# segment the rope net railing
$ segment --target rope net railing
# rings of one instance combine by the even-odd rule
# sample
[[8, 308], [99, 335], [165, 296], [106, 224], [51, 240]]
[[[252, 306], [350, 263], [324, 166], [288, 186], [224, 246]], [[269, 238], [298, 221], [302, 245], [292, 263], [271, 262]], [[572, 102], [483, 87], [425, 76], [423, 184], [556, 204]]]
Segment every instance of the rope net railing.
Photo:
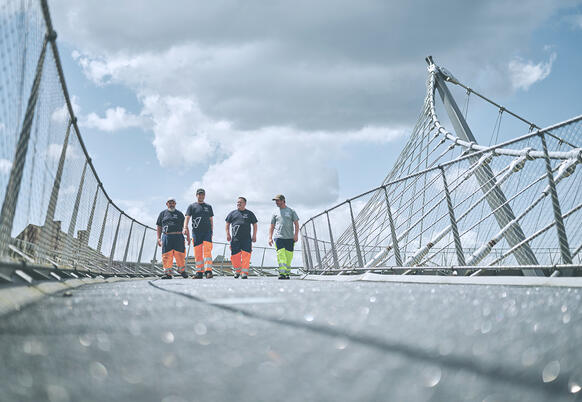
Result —
[[[309, 272], [323, 274], [375, 272], [390, 273], [472, 274], [563, 275], [576, 275], [582, 263], [582, 234], [579, 229], [582, 222], [581, 172], [577, 167], [582, 161], [582, 116], [543, 129], [495, 103], [460, 83], [447, 71], [437, 66], [428, 58], [427, 92], [422, 110], [406, 144], [381, 186], [347, 200], [313, 217], [301, 226], [305, 265]], [[478, 145], [466, 119], [467, 106], [463, 114], [447, 86], [447, 82], [457, 85], [497, 109], [492, 139], [495, 144], [502, 126], [520, 130], [522, 136], [491, 146]]]
[[[2, 206], [0, 217], [0, 262], [5, 265], [26, 264], [30, 266], [49, 267], [74, 276], [85, 275], [145, 275], [160, 274], [161, 252], [156, 243], [156, 229], [130, 217], [112, 201], [101, 182], [83, 142], [68, 92], [56, 44], [56, 34], [53, 29], [46, 0], [37, 1], [3, 0], [0, 4], [0, 113], [0, 199]], [[255, 247], [251, 263], [256, 275], [276, 275], [274, 249]], [[226, 243], [214, 243], [218, 272], [228, 272], [230, 264], [226, 257]], [[37, 270], [40, 279], [47, 274]], [[189, 268], [195, 264], [189, 261]]]
[[155, 261], [155, 229], [134, 220], [116, 206], [103, 188], [83, 142], [67, 90], [56, 43], [56, 34], [53, 29], [46, 1], [28, 2], [7, 0], [2, 2], [0, 32], [1, 67], [3, 71], [0, 93], [1, 104], [0, 183], [0, 197], [2, 204], [0, 219], [0, 257], [4, 263], [21, 262], [86, 273], [115, 274], [142, 271], [149, 273], [157, 272]]

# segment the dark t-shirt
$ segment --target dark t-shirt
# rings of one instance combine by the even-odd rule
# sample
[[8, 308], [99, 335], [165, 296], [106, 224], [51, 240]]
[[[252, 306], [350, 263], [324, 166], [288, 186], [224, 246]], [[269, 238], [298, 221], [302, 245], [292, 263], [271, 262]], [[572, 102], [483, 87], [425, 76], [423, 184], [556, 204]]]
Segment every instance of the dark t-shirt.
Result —
[[257, 219], [254, 213], [250, 210], [246, 210], [240, 211], [238, 209], [229, 213], [225, 220], [227, 222], [231, 224], [231, 232], [233, 241], [247, 241], [251, 240], [251, 224], [257, 223]]
[[186, 216], [191, 216], [193, 233], [201, 234], [210, 232], [211, 230], [210, 217], [213, 217], [213, 212], [212, 208], [209, 204], [196, 202], [189, 205], [186, 212]]
[[162, 233], [182, 232], [182, 230], [185, 218], [182, 212], [178, 210], [172, 212], [167, 209], [162, 211], [159, 215], [157, 220], [156, 225], [162, 227]]

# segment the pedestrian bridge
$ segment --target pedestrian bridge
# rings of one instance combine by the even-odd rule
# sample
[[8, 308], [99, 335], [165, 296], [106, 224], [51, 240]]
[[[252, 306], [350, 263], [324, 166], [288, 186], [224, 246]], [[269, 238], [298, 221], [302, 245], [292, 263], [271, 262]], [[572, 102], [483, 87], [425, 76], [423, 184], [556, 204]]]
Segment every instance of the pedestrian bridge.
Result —
[[[249, 281], [233, 280], [226, 243], [214, 243], [214, 279], [160, 281], [161, 265], [155, 229], [123, 212], [109, 196], [85, 146], [70, 99], [46, 0], [23, 2], [2, 0], [0, 115], [0, 318], [0, 400], [139, 400], [150, 401], [263, 400], [574, 400], [582, 388], [581, 249], [581, 209], [582, 115], [544, 128], [514, 113], [461, 82], [428, 56], [426, 94], [419, 118], [395, 165], [377, 187], [331, 207], [305, 221], [301, 228], [301, 258], [297, 258], [292, 281], [277, 281], [274, 249], [254, 247]], [[491, 146], [479, 145], [471, 128], [471, 105], [478, 101], [493, 111]], [[496, 141], [505, 127], [515, 133], [509, 141]], [[72, 148], [80, 151], [80, 157], [70, 158]]]

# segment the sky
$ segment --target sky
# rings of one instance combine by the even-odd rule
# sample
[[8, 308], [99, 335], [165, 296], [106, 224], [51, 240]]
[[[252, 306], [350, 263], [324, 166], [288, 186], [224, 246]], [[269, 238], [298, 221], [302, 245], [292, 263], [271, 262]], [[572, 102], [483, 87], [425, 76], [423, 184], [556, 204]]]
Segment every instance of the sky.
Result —
[[[68, 86], [86, 146], [108, 194], [125, 212], [152, 227], [168, 196], [174, 196], [182, 212], [195, 200], [195, 188], [204, 187], [215, 214], [215, 240], [224, 239], [223, 221], [241, 195], [248, 199], [247, 208], [255, 212], [259, 220], [259, 245], [266, 245], [268, 225], [274, 205], [273, 196], [282, 192], [303, 221], [329, 207], [380, 184], [404, 146], [422, 108], [427, 71], [425, 57], [430, 55], [462, 82], [542, 127], [582, 114], [582, 1], [533, 0], [516, 2], [496, 1], [328, 1], [185, 1], [159, 2], [139, 0], [113, 1], [54, 0], [49, 3]], [[474, 127], [478, 142], [489, 143], [493, 121]], [[514, 137], [525, 132], [506, 133]]]

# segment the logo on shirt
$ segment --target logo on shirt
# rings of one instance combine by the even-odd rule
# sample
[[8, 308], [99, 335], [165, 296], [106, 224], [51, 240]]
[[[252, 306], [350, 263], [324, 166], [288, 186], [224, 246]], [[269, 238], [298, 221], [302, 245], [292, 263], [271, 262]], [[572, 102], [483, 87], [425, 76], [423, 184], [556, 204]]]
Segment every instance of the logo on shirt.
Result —
[[248, 214], [242, 214], [243, 219], [247, 220], [246, 219], [248, 218]]
[[194, 218], [192, 222], [193, 222], [193, 226], [194, 228], [198, 228], [199, 225], [201, 220], [201, 217], [198, 217]]
[[240, 225], [233, 225], [232, 228], [233, 237], [236, 237], [239, 229]]

